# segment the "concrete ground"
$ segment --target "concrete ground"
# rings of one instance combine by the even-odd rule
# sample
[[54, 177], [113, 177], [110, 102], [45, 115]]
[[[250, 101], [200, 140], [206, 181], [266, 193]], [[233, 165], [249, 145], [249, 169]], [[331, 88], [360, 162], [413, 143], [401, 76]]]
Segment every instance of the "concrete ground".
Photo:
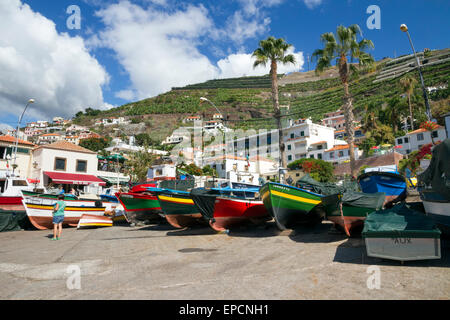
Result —
[[[442, 239], [442, 260], [407, 262], [403, 265], [398, 262], [367, 257], [362, 238], [347, 238], [326, 221], [312, 229], [303, 228], [279, 232], [272, 221], [265, 226], [235, 229], [228, 234], [216, 234], [206, 226], [184, 230], [176, 230], [168, 225], [153, 225], [141, 227], [118, 227], [84, 230], [64, 229], [62, 239], [58, 241], [50, 241], [51, 231], [25, 231], [0, 233], [0, 299], [278, 299], [450, 299], [450, 240]], [[370, 276], [367, 269], [372, 265], [380, 267], [380, 289], [369, 289], [367, 283]], [[80, 289], [76, 288], [76, 270], [81, 270]]]

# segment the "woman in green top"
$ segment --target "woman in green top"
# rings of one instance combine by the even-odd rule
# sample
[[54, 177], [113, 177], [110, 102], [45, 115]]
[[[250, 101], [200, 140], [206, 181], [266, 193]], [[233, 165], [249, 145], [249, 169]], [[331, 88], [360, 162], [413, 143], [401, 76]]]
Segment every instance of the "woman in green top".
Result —
[[59, 196], [58, 194], [58, 200], [54, 207], [53, 214], [54, 234], [52, 240], [59, 240], [61, 236], [62, 230], [62, 226], [64, 219], [64, 212], [66, 205], [64, 201], [63, 201], [65, 197], [64, 194], [60, 194]]

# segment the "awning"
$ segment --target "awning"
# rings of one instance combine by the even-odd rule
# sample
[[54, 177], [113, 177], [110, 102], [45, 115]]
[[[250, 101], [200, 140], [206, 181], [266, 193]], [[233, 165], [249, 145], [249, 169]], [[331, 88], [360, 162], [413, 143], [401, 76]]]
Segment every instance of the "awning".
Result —
[[101, 186], [105, 186], [106, 184], [105, 182], [97, 177], [92, 175], [76, 174], [72, 174], [56, 172], [44, 172], [44, 174], [48, 176], [54, 183], [59, 184], [63, 184], [84, 185], [97, 184]]
[[[111, 177], [99, 176], [99, 178], [112, 184], [117, 184], [117, 177]], [[128, 183], [130, 179], [127, 177], [119, 177], [119, 184], [126, 184]]]

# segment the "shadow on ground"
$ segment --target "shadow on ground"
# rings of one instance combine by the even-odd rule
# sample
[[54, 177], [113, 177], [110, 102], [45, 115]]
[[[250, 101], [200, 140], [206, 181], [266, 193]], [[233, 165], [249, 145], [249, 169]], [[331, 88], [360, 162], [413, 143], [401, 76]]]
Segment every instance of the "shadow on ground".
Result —
[[[372, 257], [368, 257], [365, 244], [363, 238], [349, 238], [347, 241], [339, 245], [336, 250], [335, 256], [333, 260], [334, 262], [347, 263], [371, 265], [388, 266], [393, 266], [402, 265], [400, 261]], [[450, 241], [446, 239], [441, 239], [441, 259], [409, 261], [404, 261], [403, 266], [414, 267], [450, 267]]]
[[295, 242], [310, 243], [327, 243], [336, 242], [344, 240], [348, 238], [344, 233], [334, 228], [333, 224], [323, 222], [314, 226], [301, 225], [295, 227], [297, 228], [290, 231], [289, 238]]

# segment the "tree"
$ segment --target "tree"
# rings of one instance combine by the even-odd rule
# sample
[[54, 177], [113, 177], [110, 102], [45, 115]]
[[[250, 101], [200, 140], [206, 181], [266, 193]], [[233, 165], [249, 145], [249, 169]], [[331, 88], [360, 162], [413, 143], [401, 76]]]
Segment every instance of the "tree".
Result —
[[[335, 35], [331, 32], [322, 34], [320, 39], [324, 44], [324, 48], [315, 50], [312, 56], [312, 60], [317, 60], [316, 71], [318, 74], [330, 66], [335, 59], [339, 72], [340, 78], [344, 88], [344, 110], [346, 127], [347, 141], [349, 145], [350, 161], [351, 172], [352, 176], [356, 176], [354, 145], [354, 128], [353, 124], [354, 120], [352, 100], [349, 90], [349, 80], [351, 73], [356, 74], [359, 72], [355, 65], [351, 64], [356, 58], [361, 68], [368, 68], [374, 65], [374, 60], [372, 56], [364, 51], [370, 48], [375, 48], [371, 40], [363, 39], [358, 42], [357, 37], [358, 34], [362, 35], [360, 27], [356, 24], [346, 27], [338, 26], [336, 31], [337, 37], [337, 41]], [[348, 56], [351, 60], [349, 65]]]
[[136, 152], [130, 155], [130, 159], [125, 162], [126, 167], [129, 168], [127, 173], [131, 176], [132, 181], [139, 182], [146, 182], [147, 178], [148, 170], [151, 166], [155, 164], [157, 157], [156, 155], [152, 154], [145, 149], [145, 151]]
[[285, 64], [291, 63], [296, 64], [295, 57], [291, 54], [287, 54], [288, 49], [293, 46], [289, 44], [282, 38], [277, 39], [271, 36], [266, 39], [259, 42], [259, 46], [253, 53], [252, 57], [256, 58], [253, 67], [255, 68], [260, 65], [265, 66], [270, 62], [270, 73], [272, 85], [272, 98], [275, 118], [277, 122], [277, 126], [279, 134], [280, 161], [283, 168], [286, 168], [287, 164], [285, 154], [285, 146], [283, 140], [281, 121], [281, 115], [279, 103], [278, 84], [278, 75], [277, 73], [278, 63]]
[[411, 96], [414, 92], [415, 87], [417, 83], [417, 80], [413, 77], [410, 75], [408, 75], [400, 79], [400, 85], [404, 93], [407, 95], [409, 108], [410, 118], [411, 130], [414, 130], [414, 121], [412, 107], [411, 100]]
[[310, 174], [312, 178], [320, 182], [329, 182], [334, 180], [334, 166], [330, 163], [326, 161], [318, 159], [306, 158], [302, 158], [304, 159], [297, 160], [287, 165], [290, 170], [302, 170], [306, 173]]
[[106, 148], [109, 146], [109, 141], [105, 138], [89, 138], [85, 139], [81, 139], [79, 144], [80, 146], [92, 151], [97, 152]]
[[392, 98], [387, 101], [387, 106], [384, 111], [386, 118], [387, 123], [391, 123], [394, 130], [394, 133], [398, 131], [398, 126], [400, 119], [401, 115], [405, 113], [406, 109], [406, 105], [405, 101], [401, 98], [396, 96]]

